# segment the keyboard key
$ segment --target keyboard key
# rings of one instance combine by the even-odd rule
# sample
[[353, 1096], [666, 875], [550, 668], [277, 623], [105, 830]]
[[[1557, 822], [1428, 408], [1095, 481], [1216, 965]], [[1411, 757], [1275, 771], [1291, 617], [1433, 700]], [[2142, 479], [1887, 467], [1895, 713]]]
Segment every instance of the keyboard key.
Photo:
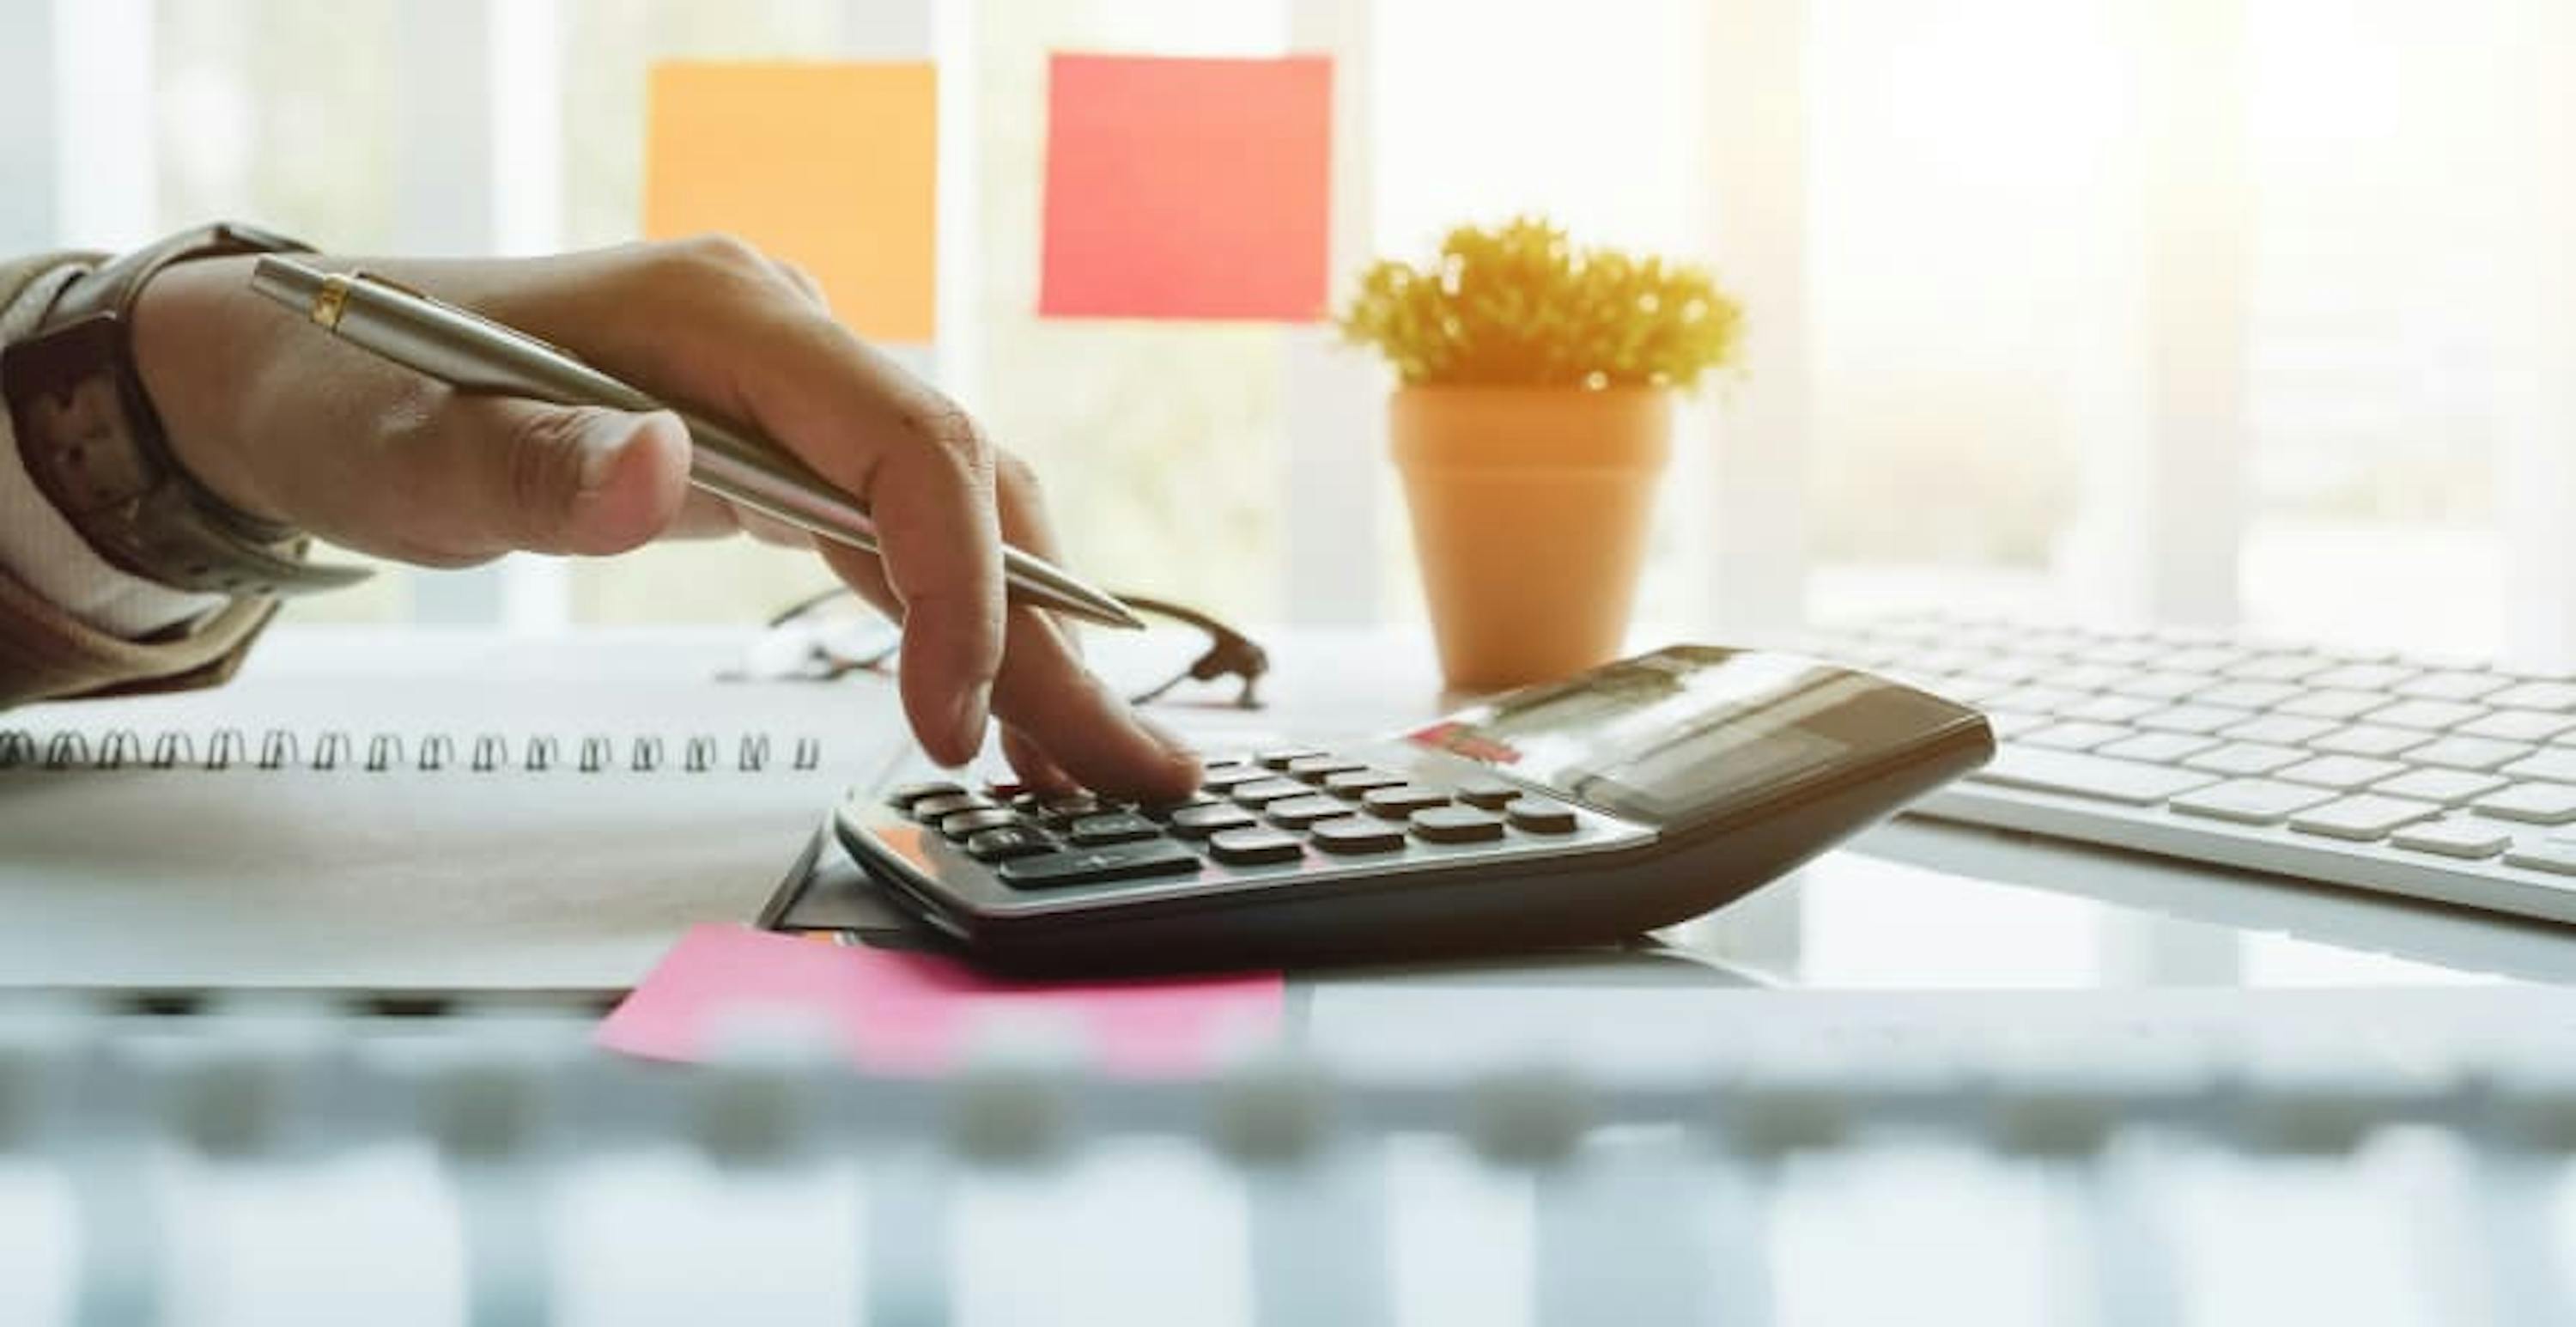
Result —
[[2057, 667], [2048, 671], [2046, 679], [2049, 684], [2066, 690], [2082, 692], [2096, 692], [2104, 690], [2131, 674], [2133, 670], [2105, 663], [2082, 663]]
[[2063, 707], [2079, 703], [2088, 698], [2084, 693], [2052, 686], [2036, 685], [2022, 687], [1993, 697], [1990, 702], [1994, 708], [2040, 714], [2052, 714]]
[[2433, 735], [2420, 730], [2390, 727], [2367, 723], [2346, 726], [2324, 734], [2304, 744], [2319, 752], [2379, 758], [2389, 757], [2433, 741]]
[[2398, 827], [2438, 815], [2444, 809], [2435, 803], [2366, 794], [2348, 797], [2293, 816], [2289, 824], [2294, 831], [2355, 841], [2371, 841], [2383, 838]]
[[2576, 729], [2576, 716], [2534, 709], [2501, 709], [2465, 723], [2452, 730], [2456, 735], [2488, 738], [2498, 740], [2537, 743]]
[[2276, 772], [2282, 780], [2347, 791], [2361, 788], [2404, 771], [2407, 767], [2396, 762], [2348, 756], [2321, 756]]
[[2138, 698], [2176, 702], [2215, 685], [2215, 680], [2204, 675], [2163, 671], [2150, 671], [2134, 675], [2109, 688], [2113, 693]]
[[2528, 744], [2454, 735], [2408, 750], [2405, 758], [2410, 763], [2480, 771], [2492, 770], [2534, 754], [2535, 748]]
[[966, 840], [965, 848], [970, 856], [984, 862], [999, 862], [1053, 851], [1055, 845], [1046, 835], [1027, 825], [1016, 825], [984, 831]]
[[2394, 698], [2384, 693], [2329, 688], [2310, 691], [2276, 706], [2276, 713], [2314, 718], [2348, 721], [2390, 704]]
[[2290, 815], [2333, 799], [2334, 793], [2314, 788], [2255, 779], [2240, 779], [2187, 793], [2173, 799], [2168, 805], [2177, 812], [2250, 824], [2273, 824]]
[[2132, 730], [2120, 725], [2080, 722], [2061, 722], [2032, 733], [2020, 739], [2023, 743], [2055, 749], [2077, 751], [2089, 750], [2107, 743], [2132, 736]]
[[2508, 786], [2508, 780], [2492, 775], [2457, 769], [2424, 768], [2413, 770], [2373, 785], [2373, 793], [2439, 802], [2456, 806]]
[[2249, 657], [2249, 652], [2241, 648], [2224, 645], [2201, 645], [2177, 651], [2158, 661], [2161, 668], [2176, 672], [2202, 674], [2217, 674]]
[[2552, 747], [2538, 752], [2529, 757], [2505, 766], [2500, 772], [2518, 779], [2536, 779], [2576, 785], [2576, 749]]
[[2447, 729], [2489, 713], [2484, 707], [2462, 702], [2436, 700], [2407, 700], [2369, 713], [2369, 720], [2375, 724], [2434, 730]]
[[1202, 787], [1205, 791], [1222, 794], [1236, 787], [1268, 780], [1273, 777], [1269, 770], [1255, 765], [1238, 765], [1212, 770], [1202, 778]]
[[2344, 663], [2315, 673], [2303, 679], [2306, 687], [2379, 692], [2392, 691], [2398, 684], [2413, 680], [2418, 674], [2417, 670], [2383, 663]]
[[1256, 826], [1259, 822], [1253, 813], [1227, 803], [1213, 806], [1188, 809], [1175, 813], [1170, 822], [1170, 833], [1183, 838], [1201, 839], [1222, 831]]
[[1361, 762], [1340, 756], [1322, 755], [1301, 758], [1290, 762], [1285, 771], [1291, 776], [1318, 785], [1334, 774], [1356, 771], [1364, 767]]
[[1535, 796], [1523, 795], [1506, 804], [1502, 810], [1511, 826], [1527, 832], [1550, 835], [1570, 833], [1577, 828], [1577, 818], [1571, 809], [1553, 801]]
[[2481, 859], [2493, 856], [2512, 844], [2511, 835], [2499, 831], [2492, 825], [2465, 818], [2449, 818], [2411, 825], [2399, 829], [2391, 837], [2391, 843], [2398, 848], [2469, 859]]
[[1225, 805], [1215, 798], [1204, 796], [1194, 796], [1177, 801], [1146, 804], [1138, 807], [1137, 812], [1150, 820], [1158, 822], [1167, 822], [1180, 812], [1197, 808]]
[[1165, 838], [1117, 845], [1069, 850], [1003, 862], [994, 874], [1007, 885], [1021, 889], [1042, 889], [1196, 873], [1200, 864], [1196, 856], [1186, 848]]
[[1451, 798], [1438, 789], [1412, 784], [1404, 784], [1397, 787], [1371, 791], [1362, 797], [1361, 804], [1370, 813], [1393, 820], [1405, 820], [1417, 811], [1447, 805]]
[[1329, 776], [1323, 786], [1329, 794], [1355, 801], [1368, 792], [1381, 788], [1400, 786], [1408, 782], [1404, 776], [1390, 771], [1371, 769], [1361, 769]]
[[967, 790], [953, 781], [913, 782], [899, 786], [886, 795], [887, 804], [899, 810], [908, 810], [916, 803], [930, 798], [964, 795]]
[[1136, 841], [1160, 836], [1162, 828], [1142, 816], [1131, 813], [1114, 812], [1083, 817], [1072, 821], [1066, 835], [1073, 844], [1084, 847]]
[[1348, 804], [1323, 793], [1274, 802], [1265, 807], [1263, 813], [1273, 824], [1290, 829], [1302, 829], [1325, 820], [1350, 815], [1351, 809]]
[[2136, 726], [2146, 730], [2202, 734], [2210, 733], [2254, 718], [2255, 714], [2246, 710], [2201, 704], [2196, 702], [2151, 713], [2136, 720]]
[[927, 796], [913, 802], [907, 809], [915, 819], [928, 824], [935, 824], [947, 816], [968, 811], [995, 809], [998, 803], [978, 794], [960, 792]]
[[2096, 754], [2156, 764], [2178, 763], [2189, 756], [2220, 746], [2220, 742], [2210, 737], [2171, 733], [2144, 733], [2094, 749]]
[[2505, 852], [2505, 864], [2569, 875], [2576, 875], [2576, 843], [2563, 840], [2549, 840], [2518, 845]]
[[2193, 696], [2194, 704], [2222, 706], [2246, 710], [2265, 710], [2303, 693], [2303, 688], [2282, 683], [2238, 680], [2226, 683]]
[[1300, 781], [1282, 778], [1275, 778], [1237, 786], [1230, 791], [1231, 798], [1241, 805], [1257, 809], [1272, 802], [1308, 795], [1312, 790]]
[[2411, 698], [2453, 701], [2474, 701], [2511, 685], [2511, 679], [2497, 674], [2480, 671], [2438, 671], [2425, 674], [2390, 688], [2398, 695]]
[[1408, 823], [1413, 834], [1427, 842], [1449, 844], [1490, 841], [1503, 837], [1504, 821], [1487, 811], [1471, 807], [1451, 806], [1427, 809], [1414, 814]]
[[1346, 814], [1340, 818], [1322, 821], [1314, 825], [1309, 832], [1309, 841], [1320, 850], [1339, 855], [1358, 855], [1394, 851], [1403, 847], [1405, 839], [1402, 829], [1382, 821]]
[[2280, 745], [2303, 745], [2319, 735], [2333, 731], [2339, 726], [2334, 721], [2279, 714], [2269, 714], [2222, 730], [2216, 735], [2233, 740]]
[[2191, 757], [2181, 762], [2191, 768], [2234, 776], [2264, 775], [2310, 758], [2300, 749], [2251, 743], [2229, 744]]
[[2161, 803], [2176, 794], [2218, 782], [2214, 775], [2087, 754], [2007, 746], [1987, 766], [1965, 777], [2006, 786], [2143, 806]]
[[1230, 865], [1261, 865], [1295, 861], [1303, 857], [1302, 843], [1298, 838], [1272, 829], [1256, 827], [1221, 831], [1209, 840], [1209, 852], [1218, 862]]
[[1986, 716], [1991, 730], [1999, 740], [2010, 740], [2049, 725], [2052, 721], [2048, 715], [1988, 710]]
[[2310, 681], [2313, 677], [2335, 666], [2333, 661], [2305, 653], [2259, 654], [2223, 670], [2223, 676], [2245, 680], [2289, 683]]
[[1067, 823], [1074, 819], [1099, 813], [1107, 809], [1097, 796], [1086, 792], [1076, 792], [1042, 798], [1037, 805], [1042, 816]]
[[2476, 800], [2472, 808], [2483, 815], [2519, 822], [2547, 825], [2559, 825], [2576, 822], [2576, 785], [2542, 782], [2515, 783]]
[[2511, 686], [2488, 697], [2487, 702], [2493, 705], [2563, 713], [2576, 713], [2576, 683], [2553, 681], [2528, 681]]
[[1020, 816], [1011, 810], [998, 808], [960, 812], [942, 817], [935, 823], [939, 833], [953, 841], [962, 841], [976, 834], [995, 829], [1023, 824]]
[[1304, 747], [1274, 749], [1259, 753], [1256, 758], [1257, 764], [1275, 771], [1285, 771], [1294, 761], [1330, 754], [1317, 749]]
[[1516, 785], [1496, 779], [1469, 779], [1459, 784], [1455, 790], [1458, 800], [1471, 806], [1488, 809], [1498, 808], [1523, 795], [1523, 790]]
[[2125, 724], [2142, 715], [2166, 708], [2160, 701], [2142, 698], [2116, 695], [2096, 695], [2076, 704], [2062, 707], [2056, 712], [2059, 719], [2070, 721]]

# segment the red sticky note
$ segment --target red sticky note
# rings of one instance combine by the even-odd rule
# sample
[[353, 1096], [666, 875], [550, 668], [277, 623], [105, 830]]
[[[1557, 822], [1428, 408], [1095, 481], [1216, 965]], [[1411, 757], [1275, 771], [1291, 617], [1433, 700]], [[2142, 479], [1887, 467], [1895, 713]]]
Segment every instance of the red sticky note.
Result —
[[1232, 1048], [1277, 1035], [1284, 1001], [1284, 979], [1276, 972], [1235, 976], [1057, 984], [995, 981], [941, 956], [815, 944], [806, 939], [731, 925], [703, 925], [692, 929], [600, 1026], [595, 1039], [604, 1048], [648, 1058], [686, 1061], [704, 1058], [735, 1016], [775, 1010], [812, 1018], [831, 1030], [853, 1064], [880, 1073], [931, 1075], [949, 1068], [980, 1038], [1013, 1023], [1071, 1029], [1088, 1042], [1094, 1063], [1105, 1072], [1136, 1077], [1176, 1077], [1202, 1072]]
[[1311, 322], [1326, 311], [1332, 69], [1328, 58], [1224, 59], [1057, 55], [1051, 58], [1040, 311], [1048, 316], [1228, 319]]

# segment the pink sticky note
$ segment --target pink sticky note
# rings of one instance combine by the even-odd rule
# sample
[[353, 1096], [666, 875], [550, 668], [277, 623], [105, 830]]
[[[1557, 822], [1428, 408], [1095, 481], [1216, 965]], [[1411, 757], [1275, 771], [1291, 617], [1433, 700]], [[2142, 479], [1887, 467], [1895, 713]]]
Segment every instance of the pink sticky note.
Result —
[[1284, 980], [1278, 972], [1219, 977], [1063, 984], [995, 981], [942, 956], [827, 945], [736, 925], [703, 925], [692, 929], [600, 1026], [595, 1040], [605, 1048], [648, 1058], [687, 1061], [705, 1057], [730, 1017], [766, 1010], [784, 1010], [828, 1025], [854, 1064], [880, 1073], [935, 1074], [949, 1067], [980, 1037], [1011, 1023], [1070, 1027], [1087, 1040], [1096, 1064], [1107, 1072], [1140, 1077], [1184, 1076], [1207, 1069], [1222, 1051], [1277, 1034], [1284, 1000]]
[[1040, 312], [1050, 316], [1237, 319], [1308, 322], [1322, 317], [1327, 301], [1332, 64], [1325, 58], [1229, 59], [1056, 55], [1051, 59]]

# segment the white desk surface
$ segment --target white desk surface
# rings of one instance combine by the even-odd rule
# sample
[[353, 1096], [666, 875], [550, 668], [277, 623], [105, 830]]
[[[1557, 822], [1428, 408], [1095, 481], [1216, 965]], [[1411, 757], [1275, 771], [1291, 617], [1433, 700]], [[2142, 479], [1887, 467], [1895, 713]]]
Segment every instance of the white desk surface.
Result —
[[[2502, 982], [2576, 983], [2576, 933], [2529, 922], [1907, 818], [1879, 827], [1743, 901], [1666, 933], [1666, 954], [1335, 975], [1324, 981], [1489, 982], [1504, 986], [1598, 981], [1866, 989], [2130, 989], [2150, 987], [2391, 987]], [[273, 632], [246, 669], [239, 695], [310, 679], [381, 679], [394, 706], [406, 677], [685, 679], [704, 676], [738, 658], [745, 634], [726, 630], [617, 631], [542, 638], [473, 631], [310, 628]], [[1387, 632], [1264, 633], [1274, 664], [1265, 711], [1166, 710], [1193, 730], [1333, 739], [1390, 728], [1444, 708], [1426, 641]], [[69, 718], [68, 707], [37, 707], [8, 715], [10, 727]], [[225, 703], [220, 693], [153, 702], [194, 707]]]

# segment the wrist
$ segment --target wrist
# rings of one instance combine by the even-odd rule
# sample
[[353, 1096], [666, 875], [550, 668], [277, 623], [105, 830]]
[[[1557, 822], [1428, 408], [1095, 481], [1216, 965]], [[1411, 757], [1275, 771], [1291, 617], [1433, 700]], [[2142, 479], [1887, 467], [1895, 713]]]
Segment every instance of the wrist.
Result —
[[263, 490], [239, 428], [240, 407], [272, 341], [277, 311], [252, 295], [247, 286], [252, 257], [221, 257], [177, 263], [151, 276], [134, 304], [130, 344], [137, 377], [162, 425], [171, 457], [214, 496], [248, 516], [282, 524], [292, 523]]

